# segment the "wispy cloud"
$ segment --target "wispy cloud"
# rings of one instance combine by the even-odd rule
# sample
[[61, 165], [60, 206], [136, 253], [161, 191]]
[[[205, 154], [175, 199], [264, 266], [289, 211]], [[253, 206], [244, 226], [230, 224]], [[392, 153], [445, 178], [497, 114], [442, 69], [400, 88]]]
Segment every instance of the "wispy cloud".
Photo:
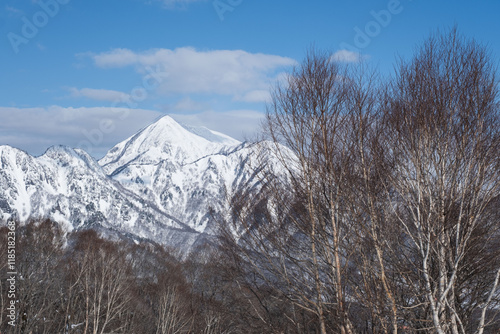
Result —
[[121, 101], [125, 101], [129, 99], [130, 95], [119, 91], [102, 89], [95, 89], [87, 88], [79, 89], [72, 87], [68, 88], [71, 94], [71, 97], [78, 98], [82, 98], [80, 97], [87, 98], [92, 100], [101, 101], [114, 102]]
[[42, 51], [46, 51], [47, 47], [44, 45], [40, 43], [37, 43], [36, 45], [39, 50]]
[[195, 101], [189, 97], [185, 97], [173, 105], [169, 110], [176, 112], [183, 111], [199, 111], [207, 109], [208, 105], [206, 103], [200, 102]]
[[8, 6], [5, 6], [6, 11], [8, 12], [10, 16], [20, 16], [24, 14], [24, 12], [23, 11], [12, 6], [6, 5]]
[[161, 2], [162, 2], [165, 8], [168, 9], [186, 9], [189, 4], [197, 2], [205, 2], [208, 0], [155, 0]]
[[340, 50], [336, 52], [331, 56], [331, 60], [341, 62], [345, 62], [349, 63], [358, 62], [369, 58], [369, 56], [360, 54], [360, 53], [347, 50], [343, 49], [345, 50]]
[[235, 99], [236, 101], [253, 102], [257, 103], [260, 102], [269, 102], [271, 98], [271, 96], [269, 90], [254, 90], [246, 93], [241, 97], [236, 97]]
[[234, 100], [253, 102], [261, 102], [267, 98], [263, 92], [268, 90], [270, 86], [281, 77], [284, 68], [296, 64], [295, 60], [287, 57], [258, 53], [251, 53], [241, 50], [225, 50], [199, 51], [193, 48], [184, 47], [172, 50], [168, 49], [154, 49], [142, 52], [137, 52], [127, 49], [116, 49], [103, 53], [91, 55], [96, 66], [103, 68], [112, 68], [134, 66], [141, 75], [147, 76], [152, 68], [160, 68], [159, 72], [164, 73], [160, 84], [157, 89], [157, 93], [161, 95], [184, 94], [216, 94], [232, 96]]
[[28, 108], [0, 107], [0, 143], [22, 148], [35, 155], [41, 154], [49, 147], [53, 145], [66, 145], [71, 147], [84, 149], [96, 157], [100, 157], [114, 145], [130, 136], [162, 115], [160, 112], [149, 110], [104, 107], [86, 108], [78, 108], [54, 106], [43, 108]]
[[[134, 134], [142, 128], [152, 123], [166, 113], [145, 109], [132, 109], [107, 107], [77, 108], [56, 106], [41, 108], [30, 108], [0, 107], [0, 143], [9, 145], [27, 150], [29, 154], [40, 155], [49, 147], [55, 145], [65, 145], [76, 148], [82, 148], [95, 157], [100, 158], [113, 146]], [[187, 112], [169, 113], [174, 119], [185, 124], [195, 126], [204, 126], [212, 130], [218, 131], [239, 140], [243, 140], [254, 135], [258, 130], [264, 114], [254, 110], [234, 110], [226, 112], [207, 111], [187, 114]], [[186, 99], [184, 103], [188, 104], [192, 102]]]
[[207, 111], [194, 114], [169, 114], [177, 121], [186, 124], [196, 126], [204, 126], [212, 130], [218, 131], [239, 140], [243, 141], [248, 139], [252, 139], [259, 133], [261, 124], [265, 115], [261, 112], [253, 110], [232, 110], [234, 111], [222, 112]]

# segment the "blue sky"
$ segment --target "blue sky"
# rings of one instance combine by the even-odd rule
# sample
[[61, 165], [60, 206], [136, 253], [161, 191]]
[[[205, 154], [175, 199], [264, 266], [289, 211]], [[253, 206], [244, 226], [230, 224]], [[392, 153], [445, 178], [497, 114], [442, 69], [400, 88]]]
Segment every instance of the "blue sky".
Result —
[[164, 114], [170, 114], [180, 121], [193, 125], [201, 125], [226, 133], [240, 140], [255, 133], [264, 111], [269, 89], [292, 66], [301, 60], [309, 46], [330, 50], [341, 61], [355, 61], [361, 58], [378, 69], [382, 75], [391, 75], [396, 57], [409, 58], [417, 45], [438, 29], [446, 30], [456, 25], [461, 33], [488, 45], [496, 62], [500, 54], [499, 21], [500, 2], [495, 0], [483, 1], [378, 0], [374, 1], [320, 0], [304, 1], [220, 0], [3, 0], [0, 7], [0, 145], [7, 144], [39, 156], [51, 145], [62, 144], [85, 149], [98, 158], [114, 145]]

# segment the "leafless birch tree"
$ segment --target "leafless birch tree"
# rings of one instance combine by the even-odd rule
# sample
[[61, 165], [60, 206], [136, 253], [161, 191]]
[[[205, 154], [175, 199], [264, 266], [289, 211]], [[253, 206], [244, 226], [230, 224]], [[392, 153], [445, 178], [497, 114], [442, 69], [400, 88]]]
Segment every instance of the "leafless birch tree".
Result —
[[500, 137], [498, 86], [494, 68], [486, 50], [475, 42], [466, 40], [454, 30], [450, 33], [432, 37], [423, 44], [411, 61], [401, 63], [392, 87], [386, 113], [386, 138], [394, 168], [387, 185], [387, 193], [391, 198], [395, 216], [414, 252], [410, 263], [417, 278], [413, 283], [416, 296], [422, 291], [425, 295], [424, 303], [429, 310], [428, 318], [437, 333], [483, 333], [491, 311], [498, 308], [498, 283], [500, 272], [499, 253], [497, 248], [499, 221], [489, 211], [500, 190], [500, 171], [499, 167]]

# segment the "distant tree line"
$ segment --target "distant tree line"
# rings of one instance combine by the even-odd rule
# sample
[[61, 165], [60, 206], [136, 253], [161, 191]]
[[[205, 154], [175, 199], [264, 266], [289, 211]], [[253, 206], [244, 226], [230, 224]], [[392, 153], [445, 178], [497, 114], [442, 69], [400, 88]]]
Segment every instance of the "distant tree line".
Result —
[[[221, 261], [214, 251], [206, 250], [181, 261], [176, 259], [163, 247], [149, 243], [138, 244], [128, 241], [103, 239], [93, 230], [65, 233], [58, 223], [47, 221], [33, 221], [26, 225], [17, 227], [16, 268], [18, 274], [16, 284], [16, 318], [14, 327], [8, 324], [7, 309], [9, 302], [6, 291], [8, 287], [6, 261], [1, 261], [0, 308], [0, 332], [21, 334], [36, 333], [45, 334], [66, 333], [145, 333], [157, 334], [178, 333], [245, 333], [253, 331], [266, 332], [266, 327], [260, 324], [257, 312], [247, 300], [257, 298], [236, 280], [231, 265]], [[7, 228], [3, 226], [0, 230], [0, 256], [7, 257]]]
[[93, 230], [66, 233], [53, 221], [35, 221], [16, 228], [17, 303], [16, 327], [8, 326], [7, 227], [0, 228], [0, 333], [205, 333], [432, 333], [500, 333], [500, 112], [496, 69], [485, 47], [452, 31], [431, 36], [408, 61], [400, 60], [393, 78], [383, 79], [362, 64], [345, 64], [334, 61], [330, 54], [314, 50], [273, 91], [261, 140], [249, 162], [256, 173], [248, 182], [229, 196], [230, 212], [216, 217], [220, 227], [219, 243], [199, 249], [180, 259], [170, 250], [157, 244], [105, 239]]

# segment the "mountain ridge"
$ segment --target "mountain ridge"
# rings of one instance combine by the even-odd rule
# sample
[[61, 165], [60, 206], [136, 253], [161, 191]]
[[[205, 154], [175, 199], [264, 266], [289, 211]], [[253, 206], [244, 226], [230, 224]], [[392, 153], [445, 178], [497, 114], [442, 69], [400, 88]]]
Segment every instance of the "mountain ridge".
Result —
[[228, 207], [226, 199], [227, 191], [231, 192], [252, 173], [247, 163], [251, 151], [249, 143], [243, 143], [215, 131], [181, 125], [168, 116], [164, 116], [113, 147], [102, 159], [96, 160], [83, 150], [61, 145], [50, 146], [42, 155], [35, 157], [21, 150], [5, 145], [0, 147], [0, 220], [14, 219], [24, 222], [34, 218], [50, 218], [63, 225], [68, 231], [89, 228], [93, 228], [109, 233], [128, 235], [135, 240], [146, 239], [186, 252], [214, 235], [216, 229], [213, 214], [223, 214]]

